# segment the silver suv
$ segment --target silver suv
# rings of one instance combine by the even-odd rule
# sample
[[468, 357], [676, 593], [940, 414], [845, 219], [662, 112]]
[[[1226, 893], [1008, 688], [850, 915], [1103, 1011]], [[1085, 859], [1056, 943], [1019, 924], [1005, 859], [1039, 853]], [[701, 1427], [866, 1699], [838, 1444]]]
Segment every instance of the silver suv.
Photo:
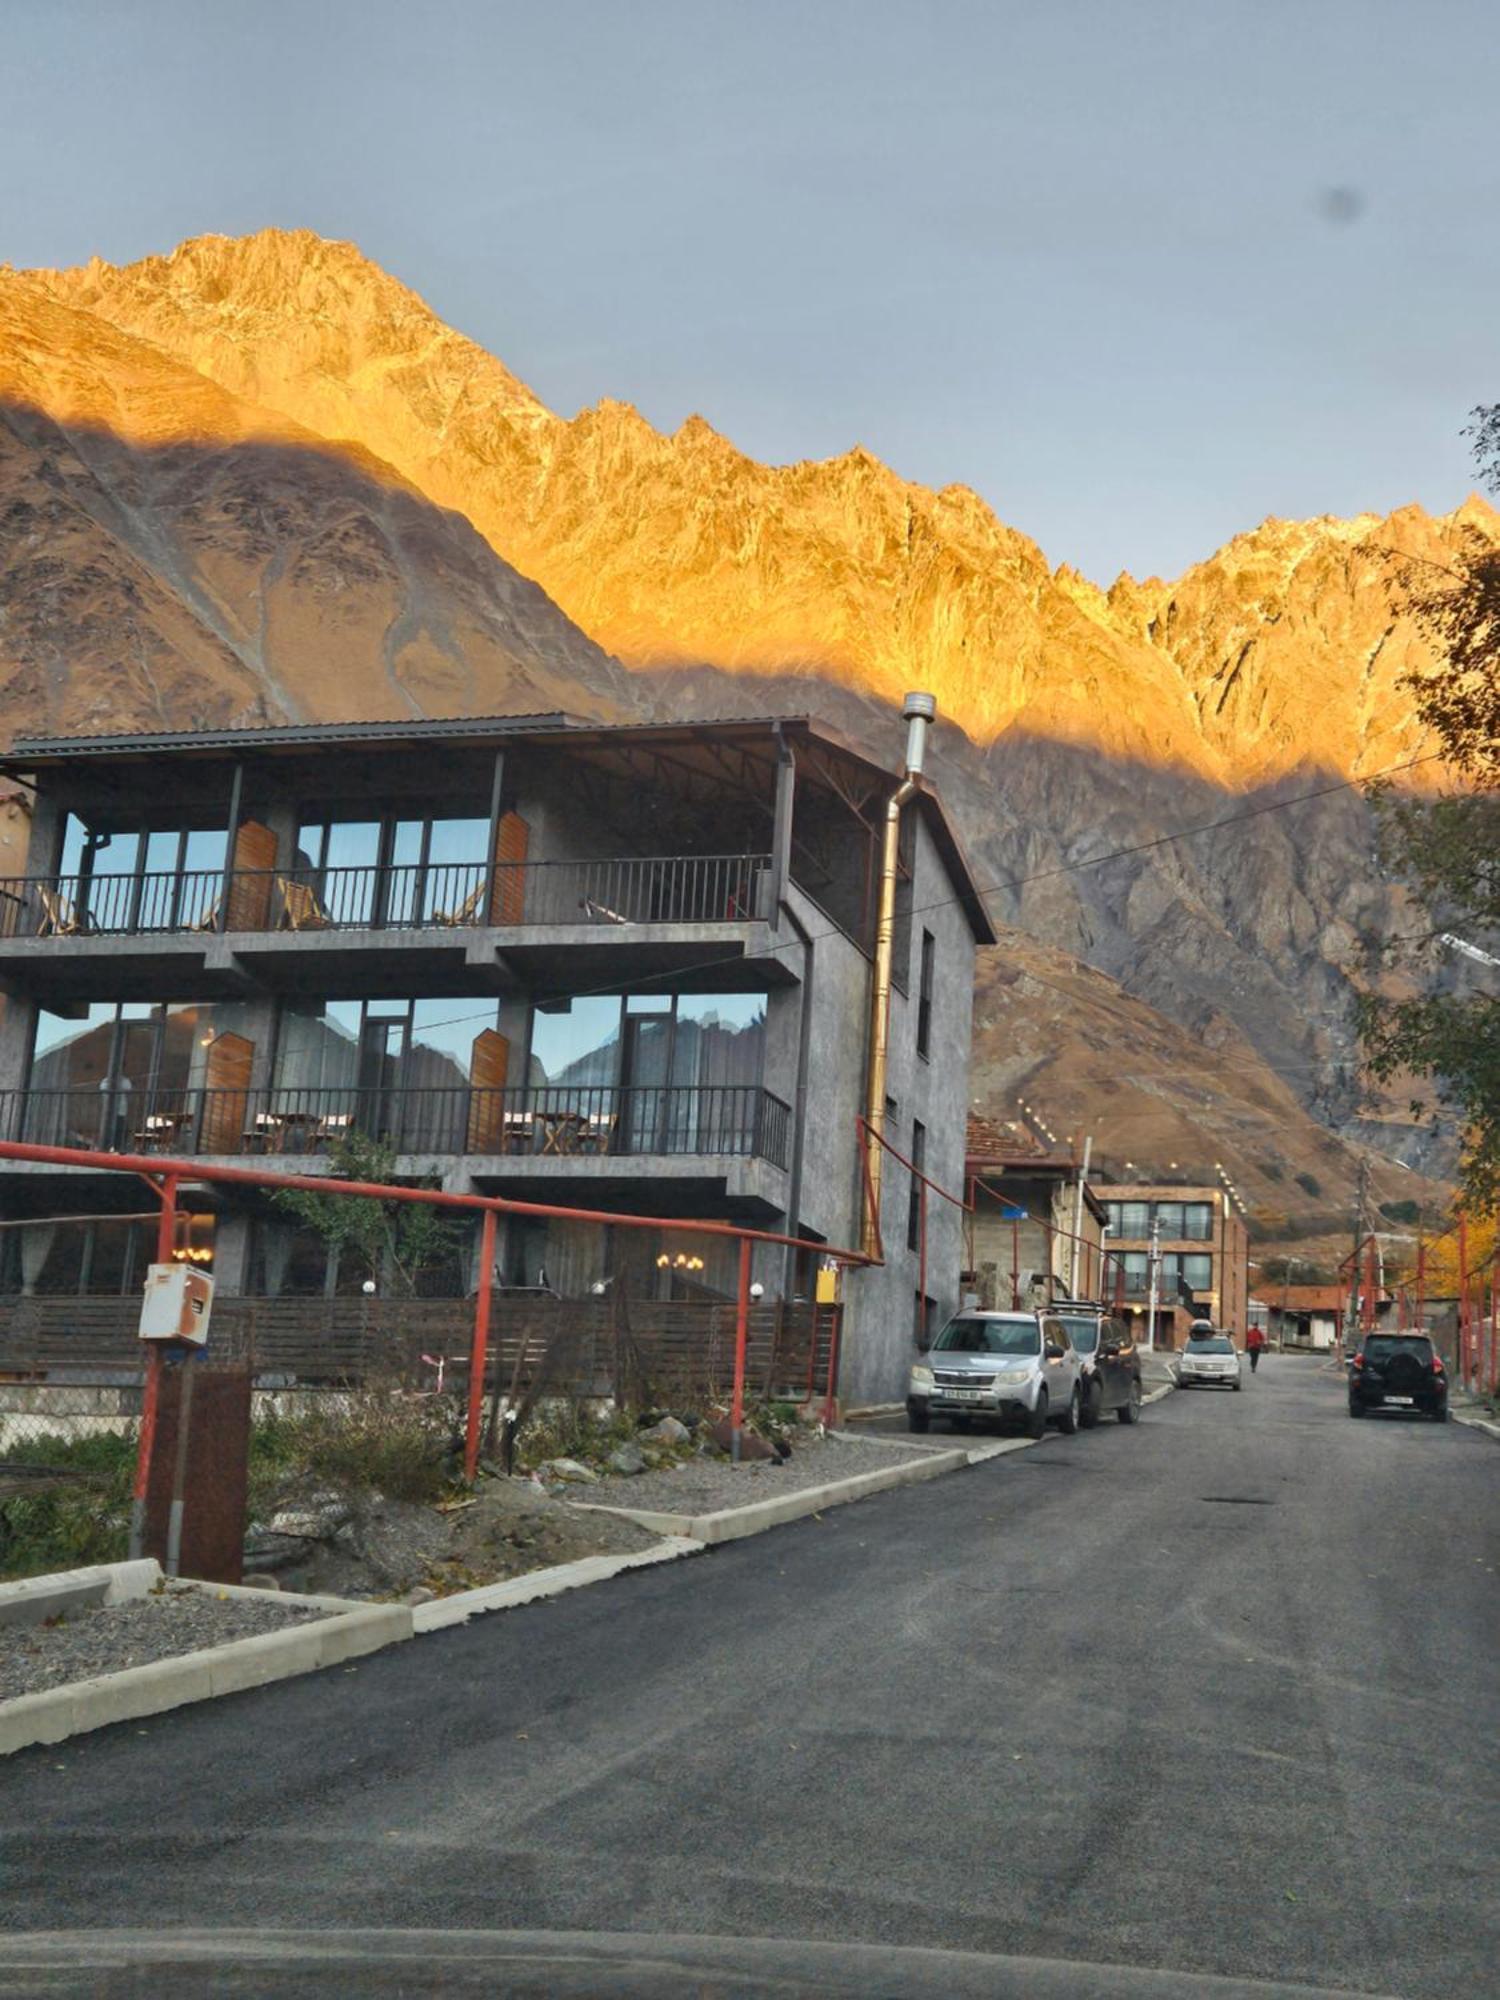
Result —
[[1082, 1367], [1064, 1322], [1052, 1313], [969, 1311], [959, 1313], [947, 1323], [926, 1355], [911, 1370], [907, 1404], [909, 1430], [917, 1434], [928, 1432], [932, 1416], [946, 1417], [958, 1428], [967, 1428], [976, 1417], [1019, 1421], [1032, 1438], [1041, 1438], [1049, 1421], [1069, 1435], [1079, 1427]]

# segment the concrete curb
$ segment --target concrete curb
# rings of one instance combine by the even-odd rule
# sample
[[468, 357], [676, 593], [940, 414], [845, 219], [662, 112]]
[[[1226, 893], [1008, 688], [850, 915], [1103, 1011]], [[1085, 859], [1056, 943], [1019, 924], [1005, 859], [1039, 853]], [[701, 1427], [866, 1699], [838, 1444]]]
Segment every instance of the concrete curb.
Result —
[[1483, 1432], [1500, 1441], [1500, 1425], [1489, 1419], [1455, 1409], [1451, 1411], [1453, 1421]]
[[750, 1536], [791, 1521], [897, 1487], [918, 1483], [965, 1467], [971, 1462], [967, 1450], [928, 1451], [918, 1460], [841, 1480], [798, 1490], [773, 1499], [696, 1516], [602, 1506], [596, 1503], [569, 1502], [582, 1511], [598, 1511], [626, 1518], [666, 1536], [685, 1538], [711, 1545]]
[[[0, 1702], [0, 1756], [40, 1743], [53, 1743], [116, 1722], [133, 1720], [338, 1664], [413, 1637], [412, 1610], [400, 1605], [358, 1605], [322, 1596], [287, 1600], [327, 1610], [327, 1617]], [[118, 1603], [147, 1595], [162, 1578], [157, 1563], [152, 1561], [106, 1565], [30, 1580], [33, 1623], [48, 1615], [45, 1584], [71, 1604]], [[265, 1601], [265, 1593], [241, 1587], [198, 1583], [183, 1578], [181, 1585], [216, 1595]], [[24, 1586], [0, 1585], [0, 1598]], [[3, 1601], [20, 1604], [17, 1595]]]
[[1142, 1393], [1142, 1407], [1153, 1404], [1162, 1400], [1176, 1390], [1177, 1384], [1169, 1381]]
[[461, 1625], [473, 1616], [555, 1597], [568, 1591], [608, 1579], [630, 1569], [643, 1568], [704, 1552], [705, 1544], [698, 1539], [667, 1537], [653, 1547], [623, 1555], [588, 1557], [458, 1593], [414, 1607], [411, 1614], [417, 1635]]

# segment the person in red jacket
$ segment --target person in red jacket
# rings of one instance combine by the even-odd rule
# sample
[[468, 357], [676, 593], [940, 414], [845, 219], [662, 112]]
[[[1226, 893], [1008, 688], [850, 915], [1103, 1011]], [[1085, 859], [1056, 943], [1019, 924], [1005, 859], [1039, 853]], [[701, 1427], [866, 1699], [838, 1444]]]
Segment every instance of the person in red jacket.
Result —
[[1246, 1347], [1249, 1355], [1252, 1374], [1256, 1372], [1259, 1359], [1267, 1344], [1267, 1337], [1263, 1328], [1254, 1324], [1248, 1331], [1246, 1339]]

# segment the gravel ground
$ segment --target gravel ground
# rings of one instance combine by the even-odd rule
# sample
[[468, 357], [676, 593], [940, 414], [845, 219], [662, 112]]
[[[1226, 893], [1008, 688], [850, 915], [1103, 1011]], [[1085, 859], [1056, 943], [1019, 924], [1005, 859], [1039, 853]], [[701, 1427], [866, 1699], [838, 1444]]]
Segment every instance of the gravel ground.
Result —
[[723, 1459], [694, 1460], [672, 1470], [601, 1479], [597, 1484], [575, 1490], [575, 1498], [585, 1503], [695, 1514], [754, 1504], [790, 1491], [888, 1468], [905, 1461], [929, 1455], [930, 1447], [901, 1448], [886, 1439], [879, 1442], [834, 1437], [795, 1444], [791, 1458], [785, 1461], [754, 1461], [735, 1466]]
[[269, 1596], [264, 1600], [221, 1599], [205, 1591], [168, 1590], [159, 1596], [71, 1612], [54, 1624], [0, 1630], [0, 1700], [32, 1693], [267, 1632], [328, 1614], [316, 1608]]

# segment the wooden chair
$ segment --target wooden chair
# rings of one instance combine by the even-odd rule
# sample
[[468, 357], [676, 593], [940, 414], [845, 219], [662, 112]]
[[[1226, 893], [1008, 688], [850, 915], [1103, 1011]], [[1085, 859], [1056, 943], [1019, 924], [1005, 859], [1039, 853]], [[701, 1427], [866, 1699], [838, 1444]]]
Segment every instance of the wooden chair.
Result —
[[315, 891], [309, 886], [278, 874], [277, 881], [282, 901], [281, 927], [297, 931], [330, 928], [331, 922]]
[[468, 926], [477, 923], [485, 892], [485, 883], [481, 880], [457, 909], [452, 911], [434, 911], [433, 919], [436, 924], [451, 927]]
[[612, 1151], [617, 1121], [617, 1114], [611, 1113], [588, 1114], [579, 1135], [578, 1150], [598, 1154], [606, 1154]]
[[79, 935], [87, 928], [74, 908], [61, 894], [40, 886], [36, 891], [43, 910], [43, 918], [36, 933], [38, 937]]

